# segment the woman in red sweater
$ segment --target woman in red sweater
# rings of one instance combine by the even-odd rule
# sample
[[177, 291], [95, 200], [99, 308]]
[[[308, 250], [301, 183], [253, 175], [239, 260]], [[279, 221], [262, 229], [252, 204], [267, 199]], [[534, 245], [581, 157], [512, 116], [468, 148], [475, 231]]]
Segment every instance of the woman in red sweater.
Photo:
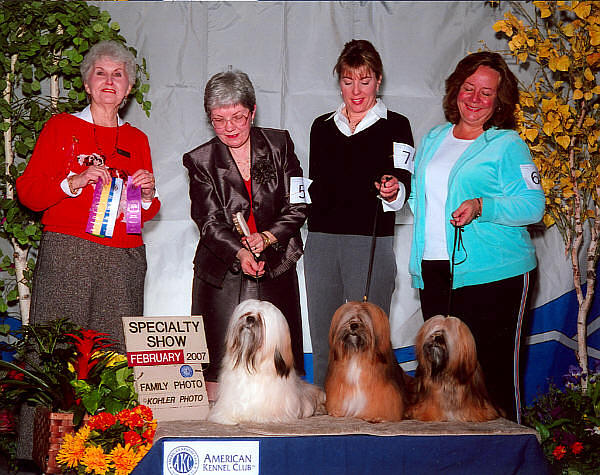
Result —
[[[114, 41], [103, 41], [92, 47], [81, 64], [81, 74], [90, 103], [88, 107], [76, 114], [58, 114], [49, 120], [42, 131], [26, 170], [16, 183], [18, 197], [22, 204], [35, 211], [43, 212], [42, 222], [44, 229], [34, 275], [30, 319], [33, 324], [66, 316], [83, 327], [109, 333], [124, 350], [122, 316], [142, 315], [146, 259], [141, 233], [142, 224], [156, 215], [161, 206], [156, 193], [149, 146], [146, 134], [120, 119], [118, 112], [136, 80], [135, 59], [125, 47]], [[104, 214], [104, 203], [108, 195], [114, 201], [112, 212]]]

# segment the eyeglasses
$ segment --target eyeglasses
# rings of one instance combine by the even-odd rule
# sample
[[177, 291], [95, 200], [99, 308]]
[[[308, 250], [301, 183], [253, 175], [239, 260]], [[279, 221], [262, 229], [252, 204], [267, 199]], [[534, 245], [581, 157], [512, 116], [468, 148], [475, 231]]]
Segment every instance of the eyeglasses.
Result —
[[228, 122], [229, 122], [236, 127], [241, 127], [245, 126], [251, 113], [246, 114], [248, 115], [237, 114], [228, 119], [223, 118], [219, 117], [215, 118], [211, 118], [211, 122], [215, 130], [216, 128], [221, 130], [225, 128]]

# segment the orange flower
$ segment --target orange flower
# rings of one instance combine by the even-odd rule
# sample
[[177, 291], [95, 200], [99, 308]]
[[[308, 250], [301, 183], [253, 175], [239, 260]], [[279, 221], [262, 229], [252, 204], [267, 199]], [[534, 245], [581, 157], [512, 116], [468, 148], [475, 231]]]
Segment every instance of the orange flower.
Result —
[[562, 459], [566, 454], [567, 453], [567, 449], [566, 447], [562, 445], [557, 445], [553, 451], [553, 456], [558, 460]]
[[580, 453], [583, 449], [584, 447], [582, 443], [578, 441], [576, 441], [571, 445], [571, 449], [572, 453], [576, 455]]
[[91, 446], [91, 447], [86, 448], [85, 453], [82, 459], [81, 463], [86, 466], [86, 473], [94, 472], [99, 475], [105, 475], [109, 469], [109, 464], [108, 457], [104, 453], [102, 447]]
[[60, 464], [64, 464], [69, 468], [73, 468], [83, 459], [85, 452], [85, 440], [70, 433], [65, 435], [59, 452], [56, 457], [57, 462]]
[[118, 444], [116, 448], [111, 451], [110, 458], [115, 470], [115, 475], [129, 475], [139, 461], [138, 457], [127, 443], [124, 448], [121, 444]]

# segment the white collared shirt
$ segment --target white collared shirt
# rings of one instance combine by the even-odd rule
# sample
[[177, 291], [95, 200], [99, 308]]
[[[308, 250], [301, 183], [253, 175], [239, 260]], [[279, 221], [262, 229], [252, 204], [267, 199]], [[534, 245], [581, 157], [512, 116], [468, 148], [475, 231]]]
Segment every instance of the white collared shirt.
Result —
[[[345, 105], [343, 102], [337, 109], [327, 120], [333, 118], [335, 125], [341, 133], [348, 137], [366, 129], [377, 122], [380, 119], [387, 119], [387, 108], [381, 99], [377, 99], [375, 105], [366, 113], [353, 132], [346, 116], [343, 112]], [[406, 195], [406, 191], [403, 183], [399, 182], [399, 188], [397, 197], [393, 202], [388, 202], [382, 199], [382, 207], [384, 211], [398, 211], [403, 207]]]
[[345, 105], [343, 102], [338, 108], [328, 119], [332, 117], [336, 125], [340, 132], [347, 136], [350, 136], [368, 128], [379, 120], [380, 118], [387, 119], [387, 108], [381, 99], [377, 99], [375, 105], [366, 113], [353, 132], [350, 127], [349, 121], [343, 112]]
[[[85, 121], [89, 123], [94, 123], [91, 111], [91, 106], [89, 105], [81, 111], [79, 112], [72, 113], [72, 115]], [[122, 126], [125, 123], [117, 114], [118, 126]]]

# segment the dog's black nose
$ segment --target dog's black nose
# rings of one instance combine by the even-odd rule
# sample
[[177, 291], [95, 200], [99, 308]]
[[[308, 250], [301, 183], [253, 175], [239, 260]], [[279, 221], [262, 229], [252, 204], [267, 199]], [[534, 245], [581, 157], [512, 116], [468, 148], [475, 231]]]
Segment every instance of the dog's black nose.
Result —
[[246, 323], [249, 324], [253, 324], [255, 321], [256, 320], [254, 316], [250, 315], [246, 317]]
[[353, 331], [355, 331], [359, 328], [359, 324], [357, 323], [351, 323], [350, 325], [350, 329]]
[[444, 344], [445, 342], [445, 340], [443, 334], [435, 334], [433, 340], [434, 343], [439, 344]]

